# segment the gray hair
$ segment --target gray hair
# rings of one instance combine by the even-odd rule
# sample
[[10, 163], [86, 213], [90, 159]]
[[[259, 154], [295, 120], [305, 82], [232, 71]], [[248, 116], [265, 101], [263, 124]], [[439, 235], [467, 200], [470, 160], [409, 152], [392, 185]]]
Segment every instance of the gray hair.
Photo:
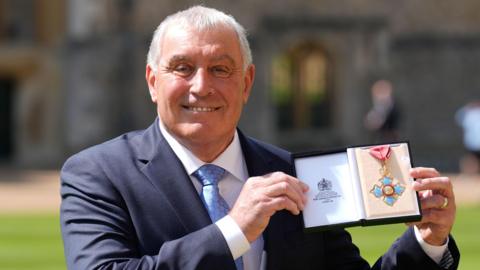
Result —
[[190, 8], [171, 15], [162, 21], [155, 31], [150, 45], [147, 57], [147, 64], [151, 66], [153, 70], [157, 70], [157, 61], [158, 57], [161, 53], [160, 50], [166, 30], [173, 25], [179, 25], [186, 28], [192, 28], [198, 31], [208, 30], [220, 26], [225, 26], [235, 31], [238, 37], [243, 59], [243, 68], [245, 71], [252, 62], [252, 56], [245, 29], [230, 15], [228, 15], [218, 10], [201, 6], [194, 6]]

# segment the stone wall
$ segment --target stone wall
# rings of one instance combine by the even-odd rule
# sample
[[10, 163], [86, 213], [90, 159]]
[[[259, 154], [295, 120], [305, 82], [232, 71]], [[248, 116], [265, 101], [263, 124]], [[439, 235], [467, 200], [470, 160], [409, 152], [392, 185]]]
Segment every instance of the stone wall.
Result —
[[480, 99], [480, 79], [477, 73], [480, 68], [480, 35], [456, 36], [423, 34], [398, 37], [394, 43], [392, 51], [393, 68], [392, 72], [398, 96], [403, 107], [402, 135], [411, 141], [418, 164], [424, 164], [439, 167], [450, 171], [457, 170], [457, 162], [464, 153], [462, 142], [462, 131], [455, 121], [454, 115], [457, 110], [471, 100]]
[[[448, 1], [427, 0], [385, 1], [331, 0], [231, 1], [207, 0], [204, 5], [215, 7], [233, 15], [246, 27], [249, 33], [257, 72], [253, 93], [240, 124], [247, 133], [294, 151], [325, 148], [370, 142], [371, 138], [363, 126], [363, 117], [370, 106], [370, 87], [375, 80], [385, 78], [392, 80], [403, 113], [401, 137], [411, 141], [415, 164], [436, 166], [449, 171], [457, 170], [457, 160], [463, 152], [460, 129], [454, 123], [453, 115], [457, 108], [472, 99], [479, 98], [480, 33], [479, 2], [474, 0]], [[154, 105], [150, 102], [144, 77], [145, 57], [153, 31], [163, 18], [174, 11], [191, 6], [195, 2], [180, 0], [68, 0], [0, 0], [0, 76], [14, 79], [16, 84], [14, 99], [14, 128], [8, 132], [14, 133], [14, 153], [6, 164], [15, 166], [38, 167], [45, 166], [58, 167], [67, 156], [84, 148], [118, 135], [124, 131], [143, 128], [150, 124], [155, 117]], [[329, 128], [281, 131], [274, 125], [275, 113], [269, 93], [270, 81], [269, 70], [274, 55], [303, 40], [312, 40], [321, 44], [333, 60], [332, 124]]]

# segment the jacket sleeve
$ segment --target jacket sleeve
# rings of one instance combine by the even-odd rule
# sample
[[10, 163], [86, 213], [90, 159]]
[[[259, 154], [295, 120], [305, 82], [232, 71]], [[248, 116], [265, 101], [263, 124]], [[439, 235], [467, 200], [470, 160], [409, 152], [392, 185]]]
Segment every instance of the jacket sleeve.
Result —
[[[375, 269], [428, 269], [437, 270], [443, 269], [425, 253], [416, 239], [413, 227], [409, 227], [401, 237], [396, 240], [385, 254], [380, 258], [377, 261], [373, 267]], [[457, 269], [460, 257], [459, 251], [454, 239], [450, 236], [448, 249], [453, 257], [454, 262], [448, 269], [450, 270]]]
[[[408, 270], [412, 269], [433, 270], [438, 270], [443, 269], [428, 256], [423, 250], [416, 239], [413, 228], [409, 228], [401, 237], [396, 240], [385, 254], [377, 260], [377, 262], [370, 268], [377, 270], [403, 269]], [[370, 269], [366, 261], [361, 258], [359, 250], [351, 241], [351, 236], [344, 230], [333, 230], [325, 233], [326, 257], [328, 261], [328, 269]], [[449, 249], [454, 259], [454, 263], [448, 270], [458, 269], [459, 255], [458, 249], [453, 238], [451, 236], [449, 245]]]
[[81, 153], [69, 159], [61, 170], [61, 194], [62, 200], [60, 214], [62, 234], [67, 265], [69, 270], [107, 269], [236, 269], [226, 242], [217, 226], [213, 224], [173, 240], [162, 243], [157, 254], [142, 254], [140, 245], [136, 238], [135, 228], [130, 218], [126, 203], [99, 165], [93, 161], [92, 157]]

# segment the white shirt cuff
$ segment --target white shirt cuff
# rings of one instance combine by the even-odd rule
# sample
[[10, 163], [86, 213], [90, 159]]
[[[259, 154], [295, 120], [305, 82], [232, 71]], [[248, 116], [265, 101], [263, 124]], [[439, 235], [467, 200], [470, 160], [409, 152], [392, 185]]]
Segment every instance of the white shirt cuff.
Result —
[[218, 227], [222, 233], [232, 254], [234, 260], [240, 257], [247, 252], [250, 248], [250, 244], [247, 239], [238, 225], [233, 219], [233, 218], [228, 215], [219, 220], [215, 223]]
[[440, 246], [435, 246], [428, 243], [424, 241], [419, 230], [416, 225], [414, 227], [415, 235], [418, 242], [424, 251], [432, 260], [438, 264], [439, 264], [444, 254], [448, 247], [449, 239], [448, 237], [447, 240], [445, 244]]

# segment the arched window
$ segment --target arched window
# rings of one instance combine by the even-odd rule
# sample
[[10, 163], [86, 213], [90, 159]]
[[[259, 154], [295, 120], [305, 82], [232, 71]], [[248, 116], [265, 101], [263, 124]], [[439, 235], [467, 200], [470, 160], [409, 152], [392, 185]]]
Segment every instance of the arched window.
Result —
[[276, 112], [277, 127], [280, 129], [293, 129], [320, 128], [329, 126], [330, 122], [331, 84], [330, 86], [331, 68], [326, 53], [321, 47], [314, 43], [309, 42], [298, 45], [274, 58], [272, 64], [272, 73], [271, 83], [273, 100]]

